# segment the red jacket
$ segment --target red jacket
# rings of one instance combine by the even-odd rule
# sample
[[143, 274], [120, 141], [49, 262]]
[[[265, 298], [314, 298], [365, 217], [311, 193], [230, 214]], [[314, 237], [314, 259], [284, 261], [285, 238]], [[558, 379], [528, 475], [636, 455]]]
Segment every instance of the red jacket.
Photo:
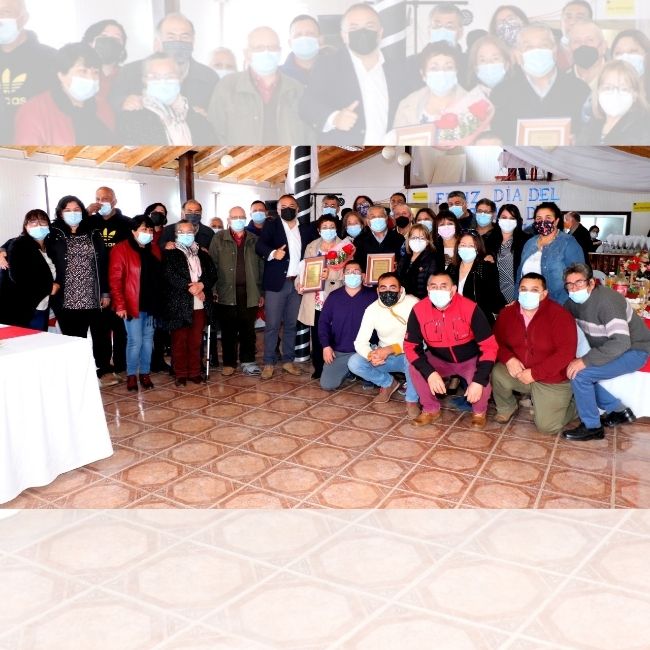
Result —
[[[109, 264], [109, 281], [112, 305], [113, 311], [127, 311], [127, 317], [138, 318], [139, 314], [141, 278], [141, 257], [131, 242], [132, 236], [116, 245], [111, 249]], [[158, 246], [152, 246], [152, 253], [159, 261], [161, 257]]]
[[577, 327], [573, 317], [566, 309], [547, 297], [541, 304], [526, 329], [519, 302], [515, 302], [505, 308], [500, 312], [495, 325], [494, 333], [499, 346], [497, 360], [504, 364], [515, 356], [524, 366], [530, 370], [535, 381], [552, 384], [567, 382], [566, 369], [571, 361], [576, 358], [577, 342]]
[[473, 381], [484, 386], [488, 385], [497, 352], [497, 344], [485, 315], [474, 302], [456, 292], [451, 302], [443, 311], [433, 305], [428, 297], [416, 304], [409, 317], [404, 345], [404, 351], [409, 362], [427, 379], [435, 371], [426, 355], [424, 345], [433, 356], [450, 363], [460, 363], [478, 357], [476, 370]]

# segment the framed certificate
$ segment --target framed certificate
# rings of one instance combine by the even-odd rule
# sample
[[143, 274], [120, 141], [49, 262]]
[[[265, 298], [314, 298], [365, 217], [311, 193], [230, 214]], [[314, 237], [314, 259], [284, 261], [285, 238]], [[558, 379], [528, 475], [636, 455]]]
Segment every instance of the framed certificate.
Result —
[[323, 284], [322, 275], [325, 268], [326, 258], [322, 256], [318, 257], [306, 258], [304, 261], [305, 269], [301, 284], [303, 288], [303, 293], [307, 293], [321, 291], [323, 290]]
[[433, 146], [435, 142], [436, 127], [431, 123], [398, 128], [395, 130], [397, 137], [397, 145], [404, 146]]
[[367, 256], [366, 277], [366, 282], [367, 286], [376, 286], [378, 282], [379, 277], [385, 273], [391, 272], [394, 270], [395, 260], [395, 256], [394, 252], [389, 254], [372, 254]]
[[516, 145], [523, 146], [532, 146], [547, 147], [566, 146], [570, 145], [571, 127], [571, 118], [565, 118], [541, 119], [519, 119], [517, 123], [517, 134]]

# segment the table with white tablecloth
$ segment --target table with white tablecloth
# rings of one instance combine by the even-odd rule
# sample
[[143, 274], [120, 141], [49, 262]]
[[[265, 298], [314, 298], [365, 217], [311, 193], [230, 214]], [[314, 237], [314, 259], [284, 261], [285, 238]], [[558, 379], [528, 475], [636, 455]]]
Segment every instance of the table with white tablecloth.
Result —
[[[113, 452], [98, 384], [92, 351], [88, 340], [47, 333], [38, 333], [0, 340], [0, 503], [9, 502], [27, 488], [48, 485], [60, 474], [110, 456]], [[2, 326], [4, 335], [12, 333]]]

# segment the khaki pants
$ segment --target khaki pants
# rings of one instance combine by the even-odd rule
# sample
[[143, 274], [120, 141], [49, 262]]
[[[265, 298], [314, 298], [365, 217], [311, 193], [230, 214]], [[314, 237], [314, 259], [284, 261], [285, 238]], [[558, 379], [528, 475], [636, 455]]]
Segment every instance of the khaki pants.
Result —
[[517, 411], [518, 403], [512, 391], [531, 395], [533, 404], [535, 425], [540, 432], [549, 433], [556, 433], [577, 416], [571, 385], [569, 381], [558, 384], [550, 384], [537, 382], [527, 385], [512, 377], [503, 363], [496, 363], [492, 373], [492, 384], [493, 394], [498, 414], [508, 416]]

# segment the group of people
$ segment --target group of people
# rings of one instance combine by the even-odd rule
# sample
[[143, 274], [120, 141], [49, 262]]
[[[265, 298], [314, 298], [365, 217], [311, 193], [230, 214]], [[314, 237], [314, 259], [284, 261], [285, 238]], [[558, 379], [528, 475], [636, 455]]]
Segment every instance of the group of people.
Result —
[[[358, 379], [379, 390], [373, 401], [386, 404], [400, 388], [405, 393], [406, 411], [414, 427], [430, 425], [440, 418], [440, 400], [460, 387], [464, 395], [457, 407], [472, 411], [471, 427], [480, 429], [486, 426], [488, 401], [493, 395], [497, 422], [507, 422], [518, 409], [518, 395], [531, 395], [535, 424], [541, 432], [558, 433], [579, 413], [580, 425], [563, 433], [570, 440], [603, 439], [604, 427], [635, 420], [635, 415], [597, 382], [641, 369], [650, 354], [650, 332], [620, 294], [596, 283], [572, 225], [577, 213], [564, 215], [555, 203], [541, 203], [534, 212], [532, 237], [524, 231], [521, 213], [513, 203], [498, 207], [489, 199], [480, 199], [472, 212], [462, 191], [450, 192], [445, 209], [422, 208], [414, 215], [402, 192], [394, 192], [387, 208], [362, 195], [342, 217], [336, 194], [323, 197], [317, 222], [299, 222], [297, 200], [290, 194], [280, 197], [273, 215], [263, 201], [255, 201], [248, 210], [233, 206], [225, 220], [213, 218], [209, 227], [202, 223], [202, 206], [193, 199], [183, 204], [180, 222], [167, 225], [167, 207], [156, 202], [132, 220], [121, 214], [112, 188], [100, 187], [88, 208], [77, 196], [65, 196], [58, 202], [53, 223], [43, 210], [32, 210], [24, 217], [22, 233], [0, 249], [0, 264], [6, 276], [0, 297], [0, 321], [46, 331], [51, 308], [64, 334], [85, 337], [90, 329], [100, 384], [116, 383], [125, 370], [128, 390], [153, 389], [151, 359], [164, 370], [165, 337], [170, 338], [172, 370], [177, 386], [205, 381], [201, 371], [206, 323], [215, 323], [221, 330], [224, 377], [233, 375], [240, 361], [242, 373], [270, 380], [280, 362], [283, 372], [298, 376], [304, 371], [295, 361], [297, 321], [311, 327], [313, 376], [327, 392]], [[369, 256], [380, 254], [394, 258], [393, 268], [372, 282], [368, 272]], [[324, 257], [319, 287], [307, 291], [307, 261]], [[256, 363], [256, 321], [263, 307], [265, 324], [262, 369]], [[578, 330], [584, 333], [589, 350], [578, 356]]]
[[[282, 62], [282, 43], [274, 28], [259, 25], [248, 33], [240, 71], [236, 54], [220, 46], [205, 64], [194, 58], [195, 26], [184, 14], [167, 14], [156, 27], [151, 56], [127, 64], [127, 34], [121, 23], [111, 18], [90, 25], [77, 43], [69, 43], [56, 52], [27, 29], [29, 17], [23, 0], [0, 0], [0, 71], [2, 79], [0, 110], [0, 141], [19, 145], [134, 144], [306, 144], [311, 142], [361, 145], [399, 142], [401, 128], [431, 123], [446, 131], [445, 141], [509, 144], [517, 141], [518, 119], [571, 118], [572, 142], [584, 144], [636, 144], [650, 141], [647, 93], [650, 83], [650, 39], [638, 29], [622, 29], [609, 44], [594, 17], [592, 2], [569, 0], [562, 10], [560, 30], [531, 19], [516, 5], [500, 5], [494, 12], [488, 28], [466, 31], [462, 9], [452, 2], [435, 2], [429, 16], [429, 43], [412, 56], [381, 50], [385, 28], [375, 8], [367, 3], [352, 4], [342, 15], [337, 49], [327, 42], [317, 18], [302, 13], [290, 22], [289, 54]], [[466, 117], [475, 124], [465, 129]]]

